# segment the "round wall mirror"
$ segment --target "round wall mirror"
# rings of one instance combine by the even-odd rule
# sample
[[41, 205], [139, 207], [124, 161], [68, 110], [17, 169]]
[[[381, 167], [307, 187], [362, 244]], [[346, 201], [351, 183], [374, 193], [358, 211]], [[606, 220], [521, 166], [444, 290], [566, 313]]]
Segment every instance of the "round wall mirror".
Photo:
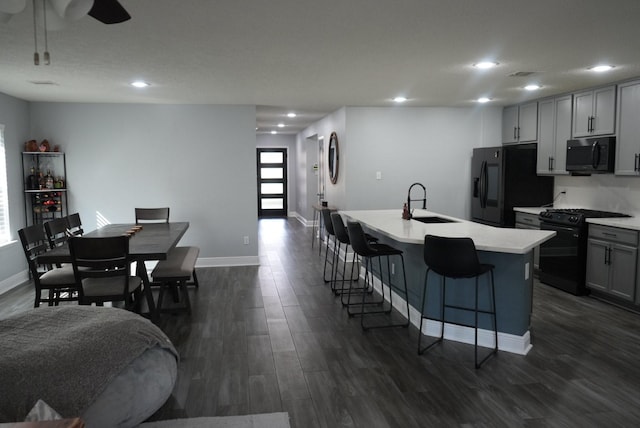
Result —
[[338, 176], [339, 162], [339, 155], [338, 138], [336, 132], [332, 132], [330, 137], [328, 155], [328, 162], [329, 176], [332, 184], [336, 184]]

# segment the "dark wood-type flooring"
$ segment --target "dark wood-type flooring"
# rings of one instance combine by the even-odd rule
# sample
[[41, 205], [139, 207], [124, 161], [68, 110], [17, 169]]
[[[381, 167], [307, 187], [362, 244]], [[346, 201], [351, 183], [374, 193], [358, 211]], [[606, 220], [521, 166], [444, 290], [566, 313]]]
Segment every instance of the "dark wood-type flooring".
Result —
[[[640, 426], [640, 316], [588, 297], [575, 297], [542, 284], [535, 283], [532, 328], [533, 349], [526, 357], [501, 352], [478, 370], [473, 368], [473, 346], [448, 341], [422, 356], [417, 356], [417, 328], [362, 331], [357, 318], [350, 319], [322, 279], [323, 258], [311, 246], [310, 230], [292, 219], [270, 219], [259, 221], [260, 266], [198, 269], [200, 289], [191, 291], [193, 315], [163, 315], [160, 324], [181, 354], [177, 384], [171, 398], [151, 419], [243, 414], [288, 411], [292, 427], [526, 427], [623, 427]], [[0, 296], [0, 316], [32, 307], [32, 292], [27, 284]]]

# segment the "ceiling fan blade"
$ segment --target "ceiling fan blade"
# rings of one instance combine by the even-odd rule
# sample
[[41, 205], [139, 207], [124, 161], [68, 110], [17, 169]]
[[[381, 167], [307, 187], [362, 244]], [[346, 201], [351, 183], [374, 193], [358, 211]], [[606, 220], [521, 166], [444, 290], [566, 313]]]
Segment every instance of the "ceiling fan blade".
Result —
[[93, 6], [88, 14], [99, 21], [106, 24], [114, 24], [123, 22], [132, 18], [117, 0], [95, 0]]

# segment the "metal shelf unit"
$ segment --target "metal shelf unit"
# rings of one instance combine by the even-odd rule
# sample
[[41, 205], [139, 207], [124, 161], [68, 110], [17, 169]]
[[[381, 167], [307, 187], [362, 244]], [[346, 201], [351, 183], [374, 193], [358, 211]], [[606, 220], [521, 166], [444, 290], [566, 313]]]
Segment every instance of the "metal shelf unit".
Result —
[[[22, 162], [26, 225], [41, 224], [52, 219], [68, 215], [68, 211], [66, 171], [66, 160], [64, 152], [22, 152]], [[39, 174], [52, 176], [52, 180], [47, 183], [40, 180]], [[30, 178], [32, 174], [36, 175], [35, 179]]]

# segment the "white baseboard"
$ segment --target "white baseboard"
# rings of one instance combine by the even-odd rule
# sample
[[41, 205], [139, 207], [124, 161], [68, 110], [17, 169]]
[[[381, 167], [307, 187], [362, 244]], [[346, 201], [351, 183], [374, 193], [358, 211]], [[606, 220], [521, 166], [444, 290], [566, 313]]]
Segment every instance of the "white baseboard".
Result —
[[9, 277], [2, 281], [0, 281], [0, 295], [23, 283], [29, 280], [28, 270], [23, 271], [18, 273], [10, 277]]
[[313, 220], [309, 220], [305, 218], [301, 215], [299, 213], [295, 212], [296, 213], [290, 213], [290, 217], [294, 217], [305, 227], [318, 227], [318, 222]]
[[[508, 352], [520, 355], [526, 355], [532, 348], [531, 339], [529, 330], [521, 336], [498, 332], [498, 350]], [[453, 324], [445, 323], [444, 334], [445, 339], [468, 344], [474, 344], [475, 329], [472, 327], [461, 326]], [[478, 346], [490, 348], [494, 348], [494, 332], [490, 330], [478, 329]], [[426, 336], [440, 337], [440, 332], [441, 322], [433, 320], [424, 320], [422, 331]], [[406, 308], [406, 300], [392, 290], [393, 296], [393, 307], [404, 316], [407, 317]], [[419, 328], [421, 315], [420, 311], [409, 304], [410, 320], [411, 324]], [[374, 277], [373, 282], [374, 288], [381, 293], [381, 283], [378, 277]], [[360, 277], [364, 281], [364, 271], [362, 268]], [[388, 300], [385, 295], [385, 300]]]

